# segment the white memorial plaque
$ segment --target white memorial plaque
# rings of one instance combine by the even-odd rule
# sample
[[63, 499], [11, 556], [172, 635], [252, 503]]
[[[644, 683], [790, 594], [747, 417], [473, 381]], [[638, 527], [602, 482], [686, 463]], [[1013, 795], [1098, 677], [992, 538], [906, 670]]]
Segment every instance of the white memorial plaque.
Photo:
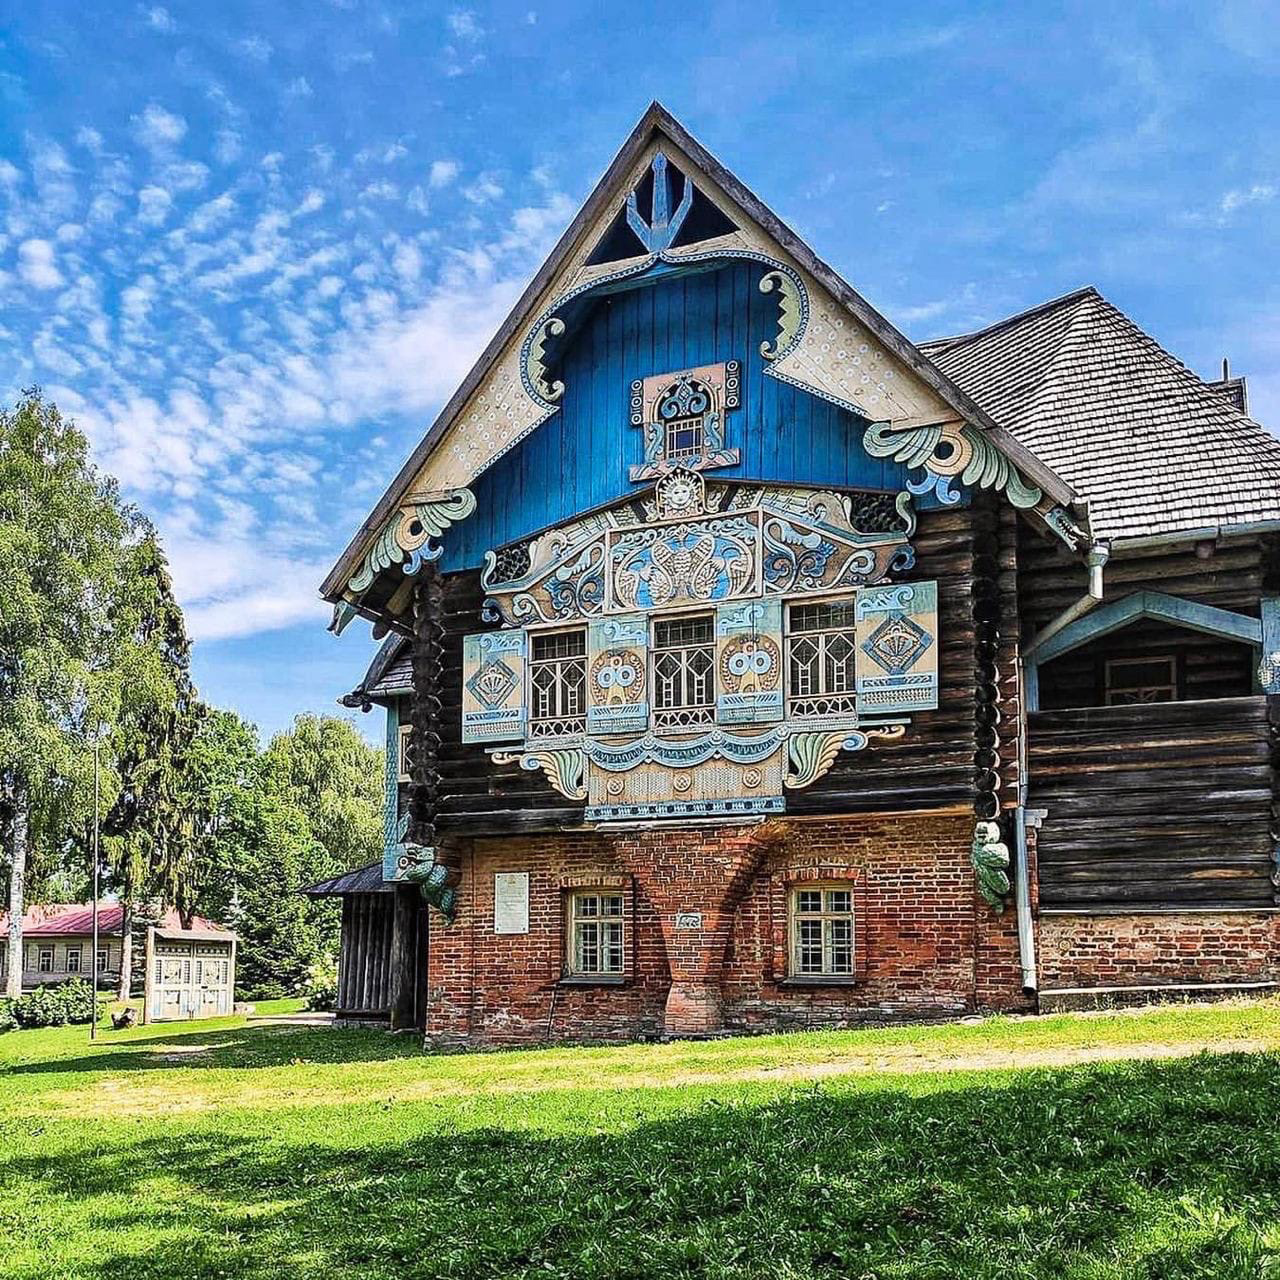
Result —
[[698, 930], [702, 928], [703, 921], [702, 912], [678, 912], [675, 917], [675, 928], [681, 930]]
[[520, 934], [529, 932], [529, 872], [501, 872], [494, 875], [494, 930], [496, 934]]

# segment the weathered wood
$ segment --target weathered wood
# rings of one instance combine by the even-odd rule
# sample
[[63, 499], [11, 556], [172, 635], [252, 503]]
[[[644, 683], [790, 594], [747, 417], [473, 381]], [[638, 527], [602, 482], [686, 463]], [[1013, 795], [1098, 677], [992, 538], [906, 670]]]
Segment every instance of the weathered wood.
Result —
[[408, 885], [397, 885], [392, 897], [390, 946], [386, 949], [389, 975], [387, 1001], [391, 1029], [396, 1030], [412, 1026], [415, 1018], [415, 995], [418, 949], [417, 931], [420, 897], [415, 887]]
[[1077, 909], [1100, 905], [1145, 908], [1270, 905], [1273, 900], [1270, 816], [1274, 775], [1269, 746], [1266, 699], [1253, 696], [1209, 701], [1041, 712], [1029, 716], [1030, 806], [1047, 810], [1037, 841], [1041, 906], [1045, 909]]

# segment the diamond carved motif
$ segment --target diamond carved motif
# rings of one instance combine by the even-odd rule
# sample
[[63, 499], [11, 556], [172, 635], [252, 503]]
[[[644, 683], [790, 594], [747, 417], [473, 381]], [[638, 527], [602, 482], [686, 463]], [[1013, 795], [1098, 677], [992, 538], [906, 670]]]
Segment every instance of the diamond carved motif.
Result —
[[891, 675], [898, 675], [908, 670], [927, 650], [932, 642], [931, 636], [910, 617], [899, 615], [887, 617], [862, 645], [863, 651], [885, 671]]
[[467, 683], [467, 687], [479, 704], [487, 710], [493, 710], [504, 705], [518, 682], [517, 677], [501, 659], [494, 658], [486, 662], [476, 670]]

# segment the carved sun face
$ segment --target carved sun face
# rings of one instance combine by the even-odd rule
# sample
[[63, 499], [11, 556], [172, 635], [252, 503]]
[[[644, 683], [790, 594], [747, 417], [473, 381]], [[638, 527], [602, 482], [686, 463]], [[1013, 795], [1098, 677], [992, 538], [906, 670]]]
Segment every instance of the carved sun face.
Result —
[[696, 485], [688, 475], [676, 474], [670, 478], [665, 488], [664, 498], [669, 508], [673, 510], [681, 510], [691, 505], [695, 499]]

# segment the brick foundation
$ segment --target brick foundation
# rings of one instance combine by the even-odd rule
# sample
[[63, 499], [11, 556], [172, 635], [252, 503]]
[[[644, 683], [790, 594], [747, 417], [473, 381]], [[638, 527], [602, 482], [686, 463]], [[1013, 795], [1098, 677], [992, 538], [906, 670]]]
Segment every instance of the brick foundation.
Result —
[[[458, 920], [451, 928], [432, 920], [428, 965], [427, 1040], [435, 1044], [503, 1045], [565, 1040], [601, 1041], [822, 1025], [839, 1026], [883, 1019], [942, 1016], [980, 1009], [1023, 1009], [1014, 914], [994, 915], [977, 895], [970, 860], [971, 816], [959, 815], [867, 818], [477, 840], [462, 860]], [[850, 885], [855, 902], [855, 974], [826, 985], [802, 984], [788, 976], [788, 889], [794, 883], [815, 880]], [[625, 895], [626, 962], [621, 981], [595, 983], [564, 979], [566, 894], [574, 887], [607, 886]], [[528, 934], [494, 933], [494, 873], [528, 871], [530, 891]]]
[[1280, 981], [1280, 914], [1261, 912], [1181, 912], [1122, 915], [1044, 915], [1039, 922], [1040, 989], [1160, 984]]

